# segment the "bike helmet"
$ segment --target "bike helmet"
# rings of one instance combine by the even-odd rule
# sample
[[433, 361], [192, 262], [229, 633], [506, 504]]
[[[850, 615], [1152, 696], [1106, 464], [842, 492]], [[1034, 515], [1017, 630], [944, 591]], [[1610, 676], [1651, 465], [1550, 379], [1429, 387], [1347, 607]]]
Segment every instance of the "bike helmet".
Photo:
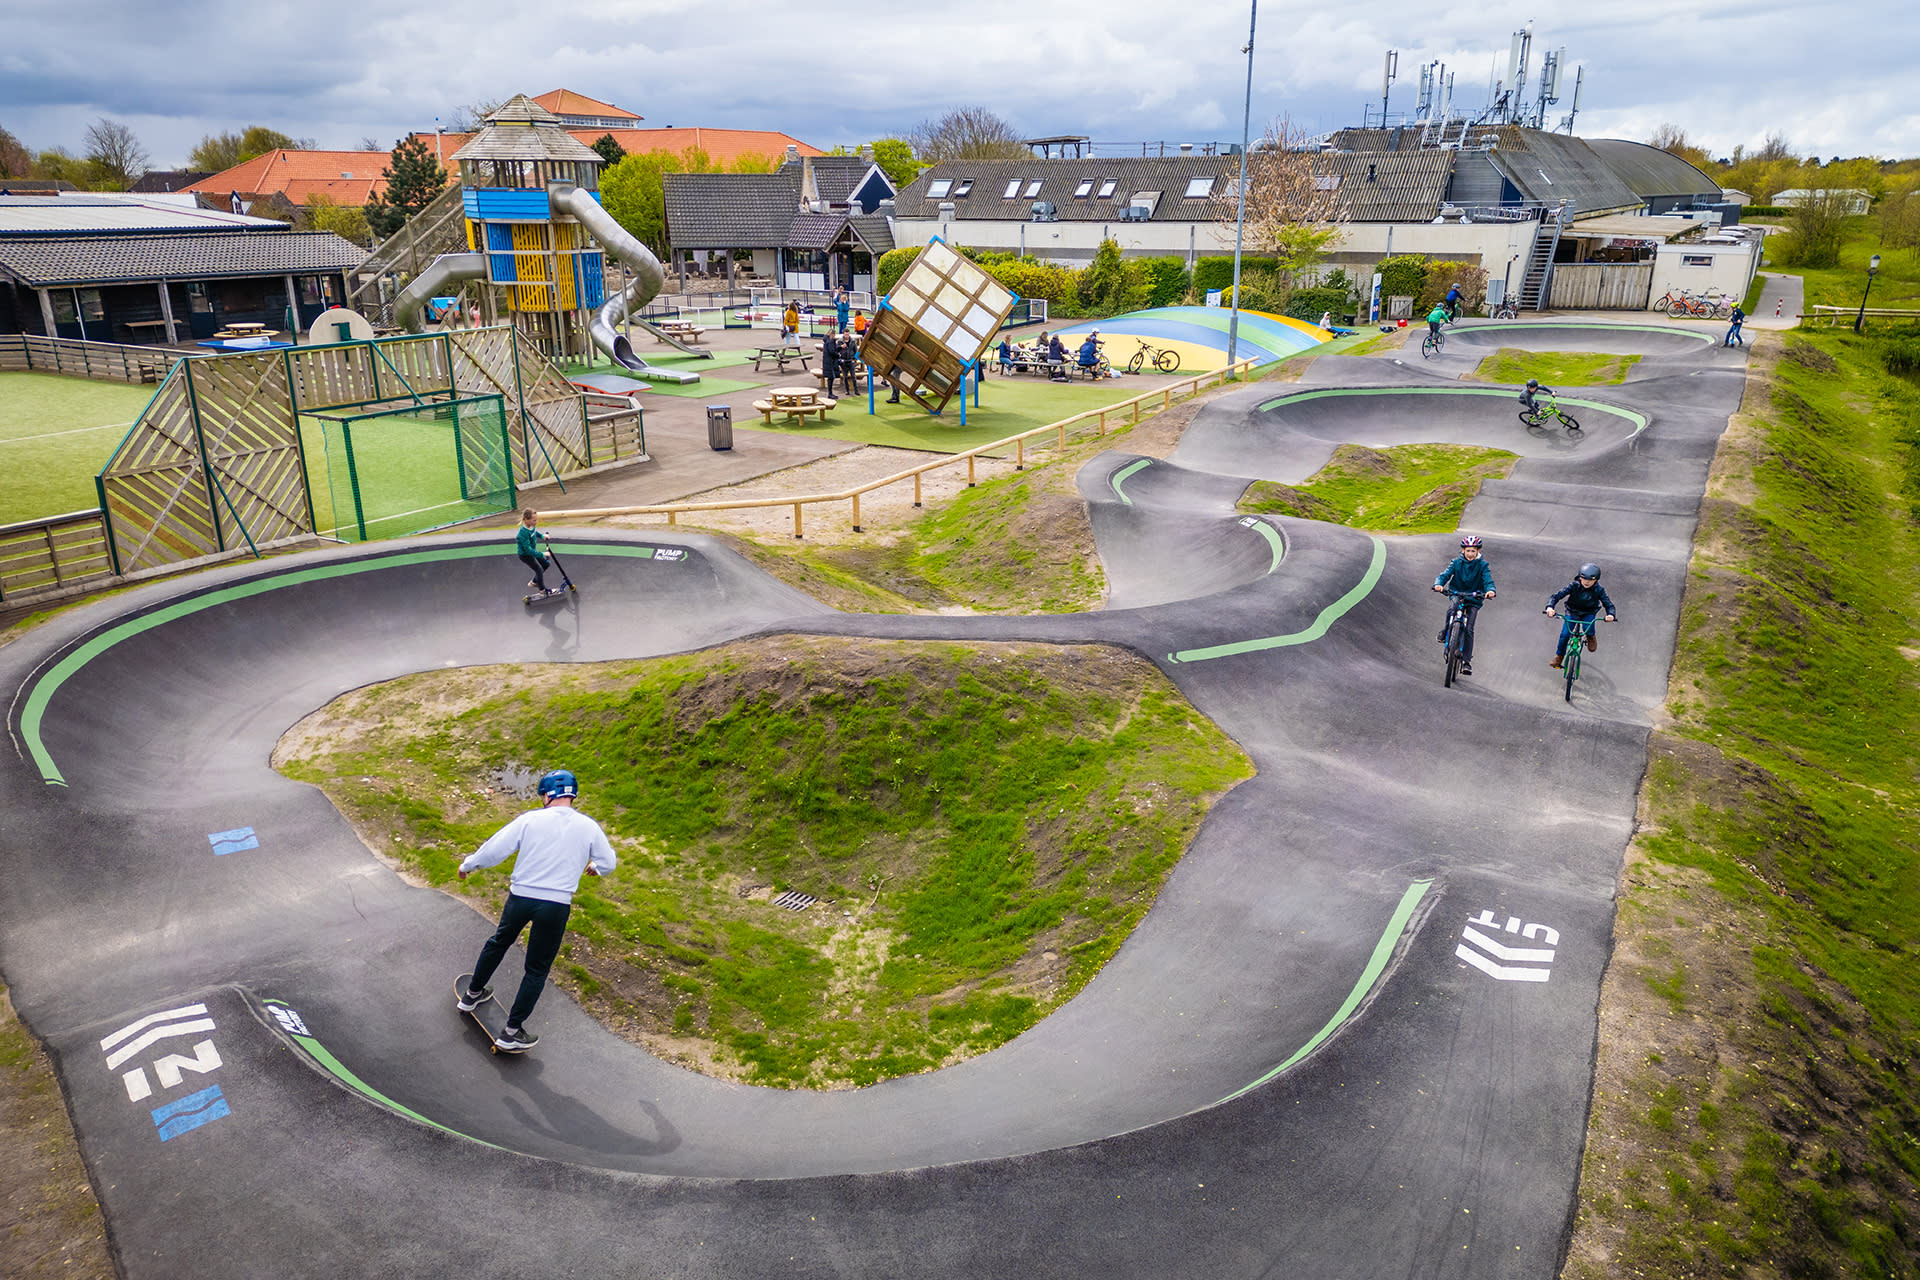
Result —
[[577, 779], [573, 773], [567, 770], [561, 769], [548, 772], [538, 780], [538, 794], [544, 799], [577, 797], [578, 793]]
[[1463, 550], [1468, 548], [1479, 549], [1483, 548], [1483, 539], [1477, 535], [1466, 535], [1461, 538], [1460, 545]]
[[1601, 577], [1601, 568], [1597, 564], [1589, 562], [1581, 566], [1576, 577], [1597, 580]]
[[1527, 388], [1532, 389], [1538, 389], [1540, 384], [1536, 378], [1529, 378], [1526, 383]]

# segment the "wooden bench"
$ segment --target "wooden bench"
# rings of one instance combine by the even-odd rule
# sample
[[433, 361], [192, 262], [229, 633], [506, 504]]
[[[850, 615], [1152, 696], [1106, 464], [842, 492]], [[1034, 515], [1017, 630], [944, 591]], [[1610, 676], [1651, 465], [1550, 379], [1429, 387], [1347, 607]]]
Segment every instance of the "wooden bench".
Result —
[[753, 401], [753, 408], [761, 413], [768, 426], [776, 412], [790, 419], [802, 419], [817, 414], [823, 426], [826, 413], [837, 405], [837, 401], [830, 399], [821, 399], [810, 405], [776, 405], [770, 398]]
[[690, 324], [662, 323], [656, 326], [660, 332], [657, 336], [663, 341], [669, 338], [679, 341], [696, 344], [704, 341], [704, 336], [708, 331], [707, 327]]
[[808, 355], [803, 348], [791, 346], [757, 347], [754, 359], [754, 369], [759, 372], [763, 359], [776, 359], [780, 371], [784, 372], [787, 363], [791, 360], [797, 360], [804, 371], [808, 371]]

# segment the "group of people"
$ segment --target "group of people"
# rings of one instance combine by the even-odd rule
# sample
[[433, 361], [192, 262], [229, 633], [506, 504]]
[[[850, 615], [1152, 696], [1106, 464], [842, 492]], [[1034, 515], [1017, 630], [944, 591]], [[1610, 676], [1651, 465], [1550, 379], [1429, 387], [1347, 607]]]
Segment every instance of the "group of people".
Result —
[[[1431, 590], [1459, 596], [1466, 607], [1466, 632], [1460, 674], [1471, 675], [1475, 625], [1480, 608], [1497, 594], [1491, 567], [1485, 558], [1483, 538], [1470, 534], [1460, 539], [1460, 552], [1435, 579]], [[1581, 564], [1572, 582], [1550, 595], [1542, 612], [1549, 615], [1564, 601], [1563, 623], [1549, 666], [1561, 669], [1574, 622], [1591, 623], [1601, 615], [1609, 622], [1617, 621], [1614, 604], [1599, 583], [1601, 568], [1597, 563]], [[1589, 650], [1597, 649], [1597, 635], [1589, 626], [1585, 642]], [[1446, 643], [1445, 621], [1437, 640]], [[1451, 604], [1446, 618], [1451, 619]]]
[[[856, 340], [864, 338], [869, 322], [863, 311], [851, 308], [849, 293], [844, 287], [836, 291], [832, 304], [835, 314], [834, 336], [852, 333]], [[782, 314], [781, 338], [788, 341], [798, 341], [802, 319], [813, 314], [811, 306], [804, 307], [789, 299]]]
[[[1068, 350], [1059, 333], [1049, 334], [1042, 330], [1031, 346], [1015, 346], [1010, 337], [1003, 336], [996, 353], [1000, 371], [1006, 375], [1024, 367], [1043, 366], [1052, 382], [1069, 382]], [[1080, 345], [1074, 359], [1075, 366], [1092, 372], [1101, 367], [1103, 346], [1097, 330], [1092, 330]]]

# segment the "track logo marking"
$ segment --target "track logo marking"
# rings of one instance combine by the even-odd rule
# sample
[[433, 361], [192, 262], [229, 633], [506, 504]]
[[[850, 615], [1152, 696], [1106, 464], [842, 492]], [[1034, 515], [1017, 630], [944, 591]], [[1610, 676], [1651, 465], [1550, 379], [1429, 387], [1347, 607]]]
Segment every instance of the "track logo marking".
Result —
[[[1508, 917], [1503, 924], [1487, 909], [1463, 926], [1462, 940], [1456, 947], [1455, 956], [1498, 981], [1548, 982], [1559, 939], [1558, 931], [1544, 924], [1522, 922], [1516, 917]], [[1498, 929], [1507, 934], [1546, 943], [1544, 947], [1512, 947], [1494, 939], [1474, 926]]]
[[[216, 1030], [204, 1004], [193, 1004], [145, 1016], [115, 1031], [100, 1042], [108, 1071], [117, 1071], [130, 1061], [167, 1042]], [[231, 1113], [220, 1089], [216, 1085], [157, 1108], [150, 1113], [163, 1141]], [[191, 1045], [191, 1052], [163, 1052], [149, 1064], [161, 1090], [182, 1087], [187, 1072], [203, 1075], [222, 1068], [223, 1062], [213, 1040], [205, 1037]], [[120, 1075], [130, 1101], [141, 1102], [155, 1093], [145, 1065], [138, 1065]]]

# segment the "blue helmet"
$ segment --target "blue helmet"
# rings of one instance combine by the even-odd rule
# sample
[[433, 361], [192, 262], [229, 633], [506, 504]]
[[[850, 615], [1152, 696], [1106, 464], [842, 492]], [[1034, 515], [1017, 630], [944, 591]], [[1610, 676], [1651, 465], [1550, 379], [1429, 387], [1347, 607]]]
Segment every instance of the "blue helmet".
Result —
[[1589, 562], [1580, 566], [1576, 577], [1591, 579], [1597, 581], [1601, 575], [1601, 569], [1598, 564]]
[[549, 771], [541, 777], [538, 784], [538, 794], [544, 799], [577, 797], [578, 793], [577, 779], [572, 772], [564, 769]]

